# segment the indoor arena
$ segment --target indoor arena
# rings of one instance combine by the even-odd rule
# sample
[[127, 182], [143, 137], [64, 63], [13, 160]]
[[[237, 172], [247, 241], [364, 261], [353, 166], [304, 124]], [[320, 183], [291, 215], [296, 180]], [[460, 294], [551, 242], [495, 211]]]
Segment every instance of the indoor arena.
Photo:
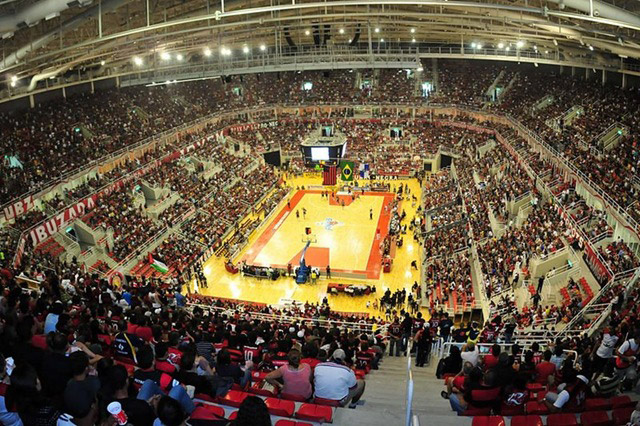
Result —
[[640, 5], [630, 0], [480, 1], [297, 1], [1, 0], [0, 5], [0, 148], [0, 424], [8, 426], [460, 426], [640, 426]]

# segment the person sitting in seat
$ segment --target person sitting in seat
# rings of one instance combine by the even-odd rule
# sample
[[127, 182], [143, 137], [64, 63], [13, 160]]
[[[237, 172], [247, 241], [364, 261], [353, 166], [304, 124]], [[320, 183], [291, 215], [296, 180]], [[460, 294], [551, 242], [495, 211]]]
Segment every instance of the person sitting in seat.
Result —
[[566, 382], [559, 385], [557, 393], [553, 392], [548, 392], [545, 397], [545, 402], [551, 413], [577, 411], [583, 407], [587, 395], [589, 380], [584, 375], [580, 374], [574, 370], [566, 374], [567, 378]]
[[339, 405], [345, 407], [348, 403], [350, 408], [355, 408], [363, 395], [365, 388], [365, 382], [362, 380], [356, 380], [355, 373], [345, 365], [346, 353], [341, 349], [336, 349], [333, 354], [330, 362], [324, 362], [317, 365], [314, 373], [315, 393], [315, 397], [330, 400], [339, 401]]
[[281, 391], [282, 395], [289, 395], [292, 397], [306, 400], [310, 398], [312, 394], [312, 388], [311, 384], [312, 374], [312, 368], [307, 364], [301, 364], [301, 353], [296, 349], [292, 349], [288, 354], [288, 365], [284, 365], [276, 370], [269, 373], [264, 379], [273, 386]]
[[544, 361], [540, 363], [535, 367], [536, 375], [535, 379], [536, 383], [545, 385], [548, 383], [552, 384], [554, 379], [556, 369], [556, 365], [550, 361], [552, 357], [552, 353], [550, 350], [546, 350], [543, 355]]

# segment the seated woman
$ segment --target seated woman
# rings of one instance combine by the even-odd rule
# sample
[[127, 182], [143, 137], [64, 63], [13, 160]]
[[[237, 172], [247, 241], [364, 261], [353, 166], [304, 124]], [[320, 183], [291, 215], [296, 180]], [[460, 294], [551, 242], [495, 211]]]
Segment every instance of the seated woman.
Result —
[[298, 398], [306, 400], [310, 398], [312, 394], [312, 388], [311, 384], [312, 378], [312, 368], [307, 364], [300, 364], [301, 354], [297, 349], [291, 349], [288, 354], [288, 365], [284, 365], [268, 374], [264, 379], [276, 388], [280, 390], [283, 395], [289, 395], [294, 398]]
[[460, 348], [456, 346], [452, 346], [450, 354], [447, 358], [441, 360], [438, 365], [436, 376], [438, 378], [442, 378], [446, 374], [452, 374], [454, 375], [460, 373], [462, 366], [462, 361]]

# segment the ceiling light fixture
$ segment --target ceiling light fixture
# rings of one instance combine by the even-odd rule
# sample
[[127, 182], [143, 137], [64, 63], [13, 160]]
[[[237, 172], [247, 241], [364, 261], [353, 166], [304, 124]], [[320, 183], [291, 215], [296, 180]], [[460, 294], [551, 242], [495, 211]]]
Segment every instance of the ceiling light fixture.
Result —
[[266, 52], [266, 45], [262, 44], [260, 46], [260, 50], [264, 52], [265, 50]]
[[176, 58], [177, 58], [178, 61], [182, 61], [184, 57], [183, 56], [182, 54], [178, 54]]
[[340, 28], [339, 31], [340, 34], [344, 34], [345, 32], [344, 28]]
[[135, 65], [140, 66], [144, 63], [143, 62], [142, 58], [136, 56], [132, 58]]
[[206, 57], [210, 57], [212, 55], [212, 51], [208, 47], [204, 49], [204, 54]]
[[160, 56], [162, 60], [169, 60], [171, 57], [169, 53], [167, 52], [161, 52]]

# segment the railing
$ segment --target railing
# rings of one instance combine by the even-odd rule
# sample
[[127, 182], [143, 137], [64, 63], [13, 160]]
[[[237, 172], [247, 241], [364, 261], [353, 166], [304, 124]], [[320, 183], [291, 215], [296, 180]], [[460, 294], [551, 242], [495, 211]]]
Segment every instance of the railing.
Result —
[[636, 268], [616, 274], [613, 277], [606, 285], [602, 287], [595, 297], [591, 299], [587, 305], [577, 314], [573, 316], [571, 320], [567, 325], [556, 337], [565, 337], [569, 332], [578, 333], [584, 333], [586, 330], [575, 327], [582, 321], [586, 315], [599, 314], [599, 316], [591, 325], [588, 332], [593, 334], [594, 326], [601, 323], [610, 313], [611, 307], [610, 303], [601, 304], [599, 303], [603, 296], [607, 294], [612, 287], [628, 279], [627, 288], [633, 287], [640, 276], [640, 268]]
[[[288, 322], [313, 322], [317, 326], [326, 328], [339, 327], [345, 327], [351, 330], [370, 331], [375, 327], [377, 331], [383, 334], [387, 332], [388, 326], [367, 323], [351, 322], [339, 319], [325, 319], [304, 317], [289, 315], [282, 313], [278, 314], [244, 311], [242, 304], [232, 308], [220, 307], [195, 303], [188, 303], [186, 307], [188, 311], [192, 311], [196, 306], [203, 310], [212, 312], [215, 311], [222, 313], [239, 311], [250, 315], [251, 319], [257, 319], [263, 321], [280, 322], [284, 320]], [[251, 301], [246, 303], [250, 305]]]
[[406, 407], [405, 422], [405, 426], [411, 426], [411, 422], [413, 417], [412, 409], [412, 405], [414, 390], [414, 384], [411, 366], [411, 351], [409, 347], [409, 342], [407, 342], [407, 386]]
[[[544, 339], [538, 339], [540, 340], [525, 342], [524, 344], [520, 344], [520, 342], [508, 343], [497, 343], [500, 346], [502, 352], [509, 353], [511, 348], [514, 344], [518, 344], [522, 350], [520, 356], [522, 361], [524, 360], [524, 356], [527, 349], [535, 342], [539, 343], [541, 350], [547, 347], [550, 342]], [[450, 354], [451, 347], [456, 346], [461, 349], [467, 344], [449, 341], [442, 344], [439, 354], [439, 358], [442, 359]], [[478, 350], [481, 358], [491, 353], [491, 349], [496, 343], [475, 343], [475, 346]], [[563, 350], [563, 353], [574, 355], [573, 361], [575, 366], [579, 359], [577, 352], [573, 350]]]

